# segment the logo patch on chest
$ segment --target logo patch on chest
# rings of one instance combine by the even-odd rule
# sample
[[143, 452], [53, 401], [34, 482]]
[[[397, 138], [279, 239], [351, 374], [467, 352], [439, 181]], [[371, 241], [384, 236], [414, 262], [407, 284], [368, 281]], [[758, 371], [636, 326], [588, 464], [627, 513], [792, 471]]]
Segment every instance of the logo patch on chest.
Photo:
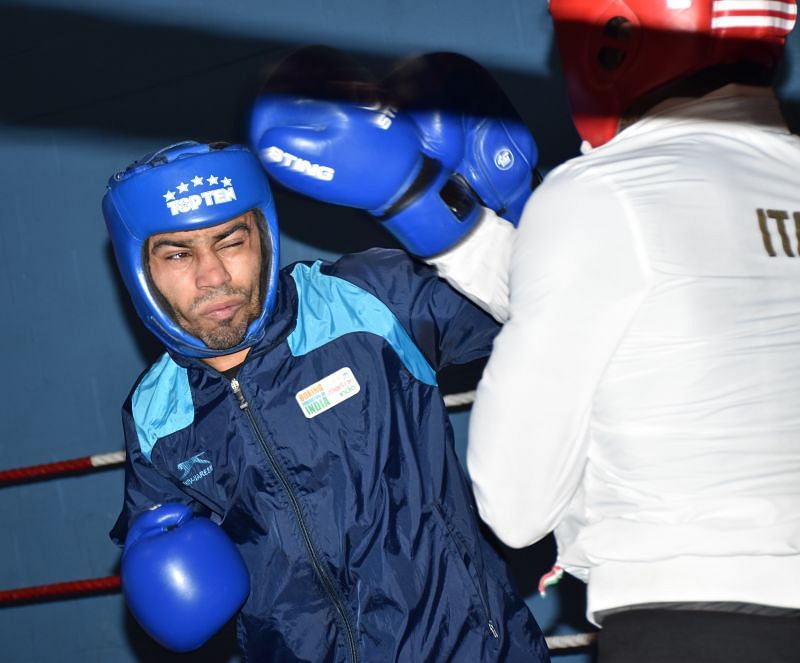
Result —
[[313, 384], [300, 390], [295, 397], [305, 417], [310, 419], [337, 405], [355, 395], [360, 391], [360, 386], [350, 368], [344, 367]]

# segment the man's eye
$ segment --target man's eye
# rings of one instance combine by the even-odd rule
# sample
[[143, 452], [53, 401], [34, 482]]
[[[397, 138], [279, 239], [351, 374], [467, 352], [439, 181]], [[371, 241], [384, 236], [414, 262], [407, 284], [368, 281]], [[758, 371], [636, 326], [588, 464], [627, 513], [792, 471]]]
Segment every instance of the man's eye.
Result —
[[169, 261], [180, 261], [188, 258], [190, 254], [187, 252], [179, 252], [175, 253], [169, 254], [164, 258]]

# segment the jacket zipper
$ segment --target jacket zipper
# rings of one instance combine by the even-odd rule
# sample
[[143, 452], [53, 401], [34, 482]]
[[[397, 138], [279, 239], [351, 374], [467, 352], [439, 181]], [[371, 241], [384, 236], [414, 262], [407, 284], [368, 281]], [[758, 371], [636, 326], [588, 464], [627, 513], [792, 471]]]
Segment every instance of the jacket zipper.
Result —
[[235, 378], [230, 381], [231, 388], [239, 403], [239, 408], [246, 413], [249, 422], [275, 474], [289, 499], [307, 550], [313, 566], [316, 573], [340, 617], [345, 627], [350, 651], [350, 656], [353, 663], [358, 663], [358, 654], [353, 629], [344, 607], [332, 582], [329, 578], [323, 567], [313, 543], [300, 508], [299, 502], [272, 452], [268, 446], [249, 407], [238, 380]]
[[[484, 615], [487, 621], [487, 627], [489, 632], [494, 639], [499, 639], [499, 634], [490, 614], [489, 606], [485, 590], [481, 582], [479, 582], [467, 568], [466, 571], [472, 580], [484, 610]], [[456, 547], [461, 550], [462, 546], [453, 530], [451, 525], [440, 504], [434, 503], [434, 508], [437, 512], [449, 536]]]

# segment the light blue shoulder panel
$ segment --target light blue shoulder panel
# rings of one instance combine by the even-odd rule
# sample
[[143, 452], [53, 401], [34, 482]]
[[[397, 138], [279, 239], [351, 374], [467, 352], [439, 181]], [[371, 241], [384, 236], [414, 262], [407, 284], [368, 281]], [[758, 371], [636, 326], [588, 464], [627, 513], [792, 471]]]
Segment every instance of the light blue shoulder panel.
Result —
[[132, 407], [140, 448], [144, 456], [149, 460], [153, 449], [158, 439], [182, 429], [191, 424], [194, 419], [194, 409], [186, 369], [177, 365], [166, 352], [150, 369], [137, 387], [132, 398]]
[[341, 278], [325, 275], [320, 272], [320, 263], [316, 262], [310, 267], [300, 263], [292, 270], [292, 276], [296, 284], [299, 302], [297, 326], [287, 340], [293, 356], [301, 356], [343, 335], [356, 332], [364, 332], [381, 336], [391, 346], [414, 377], [425, 384], [436, 385], [436, 374], [422, 353], [388, 307], [372, 294]]

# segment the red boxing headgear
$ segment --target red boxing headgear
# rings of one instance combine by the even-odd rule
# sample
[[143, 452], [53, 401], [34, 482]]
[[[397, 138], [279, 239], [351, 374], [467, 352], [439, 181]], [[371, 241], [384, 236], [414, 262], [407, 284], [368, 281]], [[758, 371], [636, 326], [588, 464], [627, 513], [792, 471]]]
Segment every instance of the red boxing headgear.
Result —
[[796, 23], [797, 7], [794, 0], [550, 0], [549, 7], [553, 19], [574, 122], [582, 138], [594, 147], [601, 145], [615, 136], [620, 117], [637, 99], [660, 86], [713, 65], [750, 61], [769, 66], [778, 63], [786, 36]]

